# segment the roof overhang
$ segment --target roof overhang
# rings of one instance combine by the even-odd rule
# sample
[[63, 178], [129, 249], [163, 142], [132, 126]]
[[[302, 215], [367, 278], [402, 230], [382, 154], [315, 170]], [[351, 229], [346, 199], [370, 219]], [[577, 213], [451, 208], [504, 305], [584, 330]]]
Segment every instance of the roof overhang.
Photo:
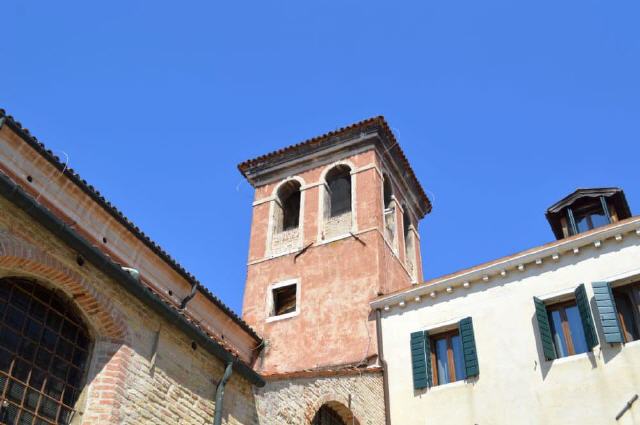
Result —
[[384, 117], [378, 116], [348, 126], [279, 150], [243, 162], [238, 165], [238, 169], [253, 187], [258, 187], [271, 181], [273, 177], [285, 169], [312, 162], [316, 165], [321, 158], [346, 149], [354, 150], [360, 147], [369, 145], [374, 147], [377, 151], [394, 169], [397, 175], [413, 198], [420, 219], [431, 211], [432, 205], [416, 176], [409, 162]]
[[193, 275], [180, 264], [159, 245], [149, 237], [112, 204], [97, 190], [66, 164], [61, 162], [59, 158], [16, 120], [0, 108], [0, 130], [4, 124], [9, 128], [47, 161], [78, 187], [98, 205], [108, 212], [112, 217], [183, 278], [187, 282], [234, 322], [245, 332], [253, 338], [259, 347], [262, 343], [262, 339], [247, 323], [208, 289]]
[[252, 384], [261, 387], [265, 385], [264, 379], [248, 365], [243, 362], [206, 334], [201, 328], [174, 309], [146, 287], [115, 263], [100, 250], [92, 245], [72, 228], [40, 204], [6, 176], [0, 172], [0, 195], [15, 205], [77, 252], [85, 259], [119, 284], [132, 295], [146, 303], [157, 313], [168, 320], [210, 353], [226, 364], [233, 363], [235, 370]]
[[547, 261], [557, 262], [562, 255], [578, 255], [581, 249], [590, 245], [597, 248], [609, 240], [618, 241], [631, 232], [635, 237], [640, 236], [640, 217], [633, 217], [628, 219], [554, 242], [457, 272], [434, 279], [407, 289], [379, 297], [371, 301], [370, 305], [372, 309], [383, 309], [387, 310], [395, 306], [403, 306], [412, 302], [419, 302], [422, 297], [437, 297], [440, 292], [450, 293], [461, 287], [467, 288], [474, 284], [504, 278], [513, 272], [522, 272], [531, 264], [540, 265]]

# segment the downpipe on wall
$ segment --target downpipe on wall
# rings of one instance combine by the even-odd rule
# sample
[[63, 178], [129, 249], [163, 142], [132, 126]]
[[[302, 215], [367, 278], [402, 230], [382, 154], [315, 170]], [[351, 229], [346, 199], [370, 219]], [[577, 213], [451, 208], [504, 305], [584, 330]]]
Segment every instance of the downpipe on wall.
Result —
[[388, 372], [386, 360], [384, 358], [383, 341], [382, 336], [381, 313], [381, 309], [376, 309], [376, 330], [378, 350], [378, 355], [383, 371], [383, 387], [384, 397], [385, 419], [385, 425], [391, 425], [390, 414], [389, 394], [388, 377]]
[[224, 395], [225, 386], [232, 374], [233, 370], [233, 362], [229, 362], [226, 367], [222, 378], [218, 384], [216, 392], [214, 421], [212, 425], [221, 425]]

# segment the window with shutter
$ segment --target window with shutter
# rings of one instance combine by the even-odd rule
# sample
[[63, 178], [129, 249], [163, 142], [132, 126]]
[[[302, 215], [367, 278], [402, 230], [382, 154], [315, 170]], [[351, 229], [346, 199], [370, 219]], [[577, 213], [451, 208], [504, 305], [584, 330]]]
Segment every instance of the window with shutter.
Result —
[[546, 359], [550, 360], [590, 351], [598, 342], [585, 288], [581, 283], [574, 292], [575, 300], [564, 301], [548, 304], [539, 299], [534, 297], [534, 301], [536, 309], [536, 316], [539, 328], [543, 351]]
[[430, 380], [431, 370], [427, 355], [430, 351], [428, 333], [424, 331], [419, 331], [411, 334], [410, 339], [410, 343], [412, 366], [414, 389], [423, 389], [429, 387], [431, 383]]
[[543, 301], [538, 298], [534, 297], [534, 302], [536, 313], [536, 318], [538, 325], [541, 343], [542, 343], [543, 352], [546, 360], [552, 360], [556, 359], [556, 352], [547, 313], [546, 307]]
[[592, 286], [594, 293], [595, 301], [598, 312], [599, 319], [601, 324], [606, 342], [611, 343], [619, 343], [623, 342], [623, 337], [621, 331], [620, 324], [618, 320], [618, 314], [612, 291], [608, 282], [593, 282]]
[[625, 342], [629, 342], [640, 339], [640, 282], [637, 282], [629, 284], [615, 287], [612, 290], [618, 322], [620, 326], [621, 335]]
[[456, 329], [451, 331], [441, 332], [431, 336], [430, 341], [431, 350], [430, 355], [431, 370], [432, 370], [431, 378], [433, 386], [442, 385], [461, 380], [463, 380], [467, 377], [465, 360], [462, 339], [459, 330]]
[[465, 371], [467, 377], [475, 376], [479, 376], [479, 365], [477, 355], [472, 318], [468, 317], [469, 318], [462, 319], [459, 323], [459, 332], [461, 340]]
[[598, 344], [597, 336], [594, 325], [588, 298], [584, 284], [580, 284], [574, 292], [577, 306], [588, 350], [588, 351], [592, 350], [594, 346]]

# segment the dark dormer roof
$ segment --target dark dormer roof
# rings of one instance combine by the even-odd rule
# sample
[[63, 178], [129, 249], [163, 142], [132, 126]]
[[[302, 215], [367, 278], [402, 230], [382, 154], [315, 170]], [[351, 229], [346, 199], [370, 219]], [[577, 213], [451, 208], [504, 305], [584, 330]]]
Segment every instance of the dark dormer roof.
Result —
[[572, 207], [578, 204], [582, 204], [590, 198], [598, 198], [603, 197], [608, 198], [609, 202], [613, 204], [617, 213], [618, 220], [622, 220], [631, 217], [632, 215], [625, 196], [623, 190], [615, 187], [609, 188], [580, 188], [549, 207], [545, 214], [557, 239], [561, 239], [564, 237], [562, 229], [561, 219], [564, 215], [564, 212], [567, 207]]

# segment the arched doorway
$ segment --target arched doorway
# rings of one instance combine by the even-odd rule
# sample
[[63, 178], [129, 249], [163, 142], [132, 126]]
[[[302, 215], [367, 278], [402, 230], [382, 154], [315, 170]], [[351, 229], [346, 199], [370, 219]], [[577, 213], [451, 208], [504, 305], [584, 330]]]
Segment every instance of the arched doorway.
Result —
[[73, 418], [75, 405], [82, 389], [91, 341], [86, 327], [73, 305], [66, 298], [47, 288], [30, 280], [18, 278], [1, 278], [0, 283], [0, 424], [68, 424]]
[[338, 413], [327, 405], [323, 405], [318, 411], [315, 416], [312, 422], [312, 425], [347, 425]]

